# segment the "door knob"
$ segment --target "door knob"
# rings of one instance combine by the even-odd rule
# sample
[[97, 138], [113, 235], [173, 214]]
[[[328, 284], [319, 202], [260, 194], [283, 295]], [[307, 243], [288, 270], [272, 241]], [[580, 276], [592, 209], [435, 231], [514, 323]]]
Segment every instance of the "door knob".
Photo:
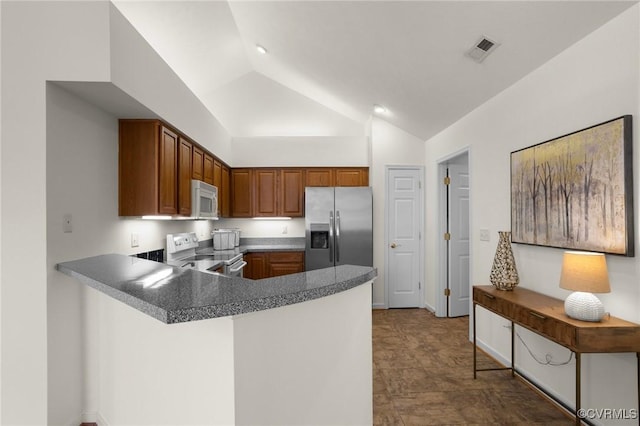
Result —
[[392, 248], [396, 248], [397, 246], [397, 244], [395, 243], [393, 243], [389, 246]]

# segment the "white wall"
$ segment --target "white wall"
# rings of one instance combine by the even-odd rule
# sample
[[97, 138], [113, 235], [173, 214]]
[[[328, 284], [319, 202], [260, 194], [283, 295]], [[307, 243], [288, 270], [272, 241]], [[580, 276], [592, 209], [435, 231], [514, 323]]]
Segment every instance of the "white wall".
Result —
[[369, 166], [367, 139], [364, 136], [364, 127], [363, 135], [356, 137], [305, 136], [293, 137], [265, 137], [233, 138], [233, 152], [230, 165], [234, 167], [252, 167], [271, 166], [275, 167], [298, 166]]
[[386, 305], [386, 293], [384, 276], [385, 270], [385, 220], [384, 216], [386, 199], [385, 165], [400, 166], [424, 166], [425, 146], [424, 141], [408, 133], [377, 117], [373, 117], [371, 121], [371, 156], [372, 160], [370, 172], [370, 185], [373, 189], [373, 203], [374, 251], [374, 265], [378, 270], [378, 277], [374, 283], [373, 294], [373, 306], [382, 307]]
[[[487, 284], [497, 240], [497, 230], [510, 230], [510, 152], [626, 114], [634, 115], [634, 151], [637, 152], [640, 84], [640, 6], [636, 5], [588, 36], [427, 142], [427, 205], [437, 205], [436, 161], [466, 146], [471, 146], [472, 252], [471, 278], [473, 284]], [[587, 355], [583, 357], [583, 406], [598, 408], [634, 408], [637, 404], [635, 382], [635, 354], [618, 355]], [[521, 245], [513, 245], [522, 286], [559, 298], [565, 298], [569, 293], [558, 287], [562, 250]], [[607, 256], [612, 288], [611, 294], [599, 295], [613, 315], [635, 322], [640, 322], [640, 288], [637, 277], [640, 270], [640, 258]], [[516, 356], [520, 368], [572, 405], [574, 400], [573, 379], [574, 364], [563, 367], [544, 367], [534, 362], [518, 342]], [[480, 313], [478, 317], [478, 334], [483, 344], [498, 357], [510, 358], [509, 333], [503, 320], [491, 314]], [[435, 284], [439, 255], [437, 249], [438, 215], [428, 216], [427, 276], [432, 288], [438, 288]], [[555, 362], [568, 359], [568, 351], [522, 329], [520, 333], [535, 353], [544, 358], [545, 354], [551, 354]], [[638, 212], [638, 163], [636, 154], [634, 158], [635, 211]], [[481, 227], [491, 230], [491, 242], [478, 241]], [[435, 301], [435, 292], [428, 297]], [[637, 225], [635, 240], [639, 241]]]
[[224, 161], [228, 162], [231, 156], [231, 139], [228, 133], [219, 122], [204, 106], [201, 102], [187, 87], [164, 61], [148, 44], [113, 5], [110, 9], [110, 26], [108, 34], [110, 38], [110, 79], [114, 84], [178, 129], [215, 154]]
[[80, 79], [87, 74], [98, 80], [107, 77], [107, 44], [106, 29], [108, 25], [107, 5], [103, 3], [63, 4], [1, 2], [2, 20], [0, 27], [2, 32], [2, 163], [0, 168], [2, 175], [2, 221], [0, 225], [2, 236], [2, 307], [2, 364], [0, 374], [2, 385], [2, 416], [0, 422], [4, 424], [47, 424], [47, 305], [46, 176], [45, 80], [57, 78]]
[[[225, 152], [230, 141], [228, 135], [168, 68], [138, 36], [108, 2], [0, 2], [1, 14], [2, 129], [0, 219], [2, 280], [1, 317], [2, 332], [0, 384], [2, 391], [0, 405], [3, 424], [77, 424], [79, 420], [93, 420], [91, 411], [97, 409], [96, 375], [98, 350], [94, 335], [97, 302], [73, 281], [53, 270], [55, 262], [108, 252], [130, 253], [162, 248], [164, 233], [185, 229], [185, 223], [174, 224], [124, 220], [117, 218], [117, 122], [115, 118], [53, 86], [48, 88], [45, 81], [81, 81], [112, 82], [213, 151]], [[62, 234], [61, 221], [65, 212], [73, 215], [73, 234]], [[207, 222], [193, 222], [189, 225], [200, 234], [209, 233]], [[131, 232], [140, 233], [140, 248], [134, 249], [128, 246]], [[82, 406], [89, 411], [87, 419], [81, 415]]]

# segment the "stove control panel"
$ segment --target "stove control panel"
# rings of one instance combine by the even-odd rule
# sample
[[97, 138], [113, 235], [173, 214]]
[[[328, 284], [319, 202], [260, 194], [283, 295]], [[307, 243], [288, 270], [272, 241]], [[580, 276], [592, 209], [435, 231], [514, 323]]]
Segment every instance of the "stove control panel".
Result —
[[198, 241], [195, 231], [190, 233], [168, 234], [166, 238], [167, 240], [167, 253], [172, 254], [187, 250], [194, 249], [198, 247]]

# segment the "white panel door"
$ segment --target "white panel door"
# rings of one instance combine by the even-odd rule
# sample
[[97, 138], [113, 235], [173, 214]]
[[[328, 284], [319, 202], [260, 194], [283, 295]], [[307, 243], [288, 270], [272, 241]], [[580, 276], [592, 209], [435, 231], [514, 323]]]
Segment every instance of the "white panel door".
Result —
[[389, 308], [421, 307], [421, 285], [420, 281], [421, 259], [420, 241], [422, 194], [419, 169], [399, 169], [389, 168], [388, 173], [387, 192], [387, 210], [388, 214], [387, 225], [387, 280], [389, 303]]
[[470, 203], [469, 196], [469, 175], [467, 166], [451, 164], [448, 169], [450, 179], [449, 192], [449, 232], [451, 236], [449, 243], [449, 269], [448, 273], [450, 294], [448, 298], [449, 304], [448, 312], [450, 317], [464, 316], [469, 314], [470, 293], [469, 252], [470, 235], [469, 214]]

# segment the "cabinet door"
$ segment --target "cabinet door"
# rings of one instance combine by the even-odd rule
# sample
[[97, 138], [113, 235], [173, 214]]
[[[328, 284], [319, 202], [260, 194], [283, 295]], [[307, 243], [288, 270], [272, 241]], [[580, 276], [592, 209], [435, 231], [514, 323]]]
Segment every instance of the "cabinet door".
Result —
[[231, 217], [253, 217], [252, 200], [252, 178], [253, 174], [251, 169], [231, 169], [231, 179], [230, 183], [231, 189]]
[[192, 165], [192, 143], [184, 138], [180, 137], [179, 141], [178, 162], [178, 214], [187, 216], [191, 215], [191, 187]]
[[277, 201], [277, 171], [273, 169], [254, 169], [254, 181], [255, 185], [254, 192], [254, 216], [278, 216]]
[[160, 134], [159, 165], [159, 198], [158, 213], [172, 215], [177, 214], [177, 181], [178, 147], [178, 138], [176, 134], [165, 127], [161, 127]]
[[254, 280], [266, 278], [268, 277], [267, 272], [267, 253], [249, 253], [243, 257], [247, 264], [243, 270], [243, 275], [245, 278], [254, 279]]
[[204, 151], [194, 144], [192, 154], [192, 179], [194, 179], [202, 181], [204, 177]]
[[333, 180], [333, 170], [329, 168], [313, 168], [305, 170], [305, 186], [314, 187], [328, 187], [334, 185]]
[[291, 274], [295, 273], [304, 272], [304, 252], [269, 252], [268, 276], [272, 277]]
[[297, 217], [304, 217], [304, 174], [302, 169], [283, 169], [280, 171], [279, 188], [278, 216]]
[[205, 152], [204, 155], [204, 160], [203, 162], [204, 166], [203, 177], [203, 181], [212, 185], [215, 183], [213, 182], [214, 176], [214, 157], [209, 154]]
[[222, 167], [221, 186], [219, 189], [219, 202], [220, 204], [219, 209], [221, 213], [221, 217], [229, 217], [230, 215], [230, 168], [223, 164]]
[[119, 120], [119, 146], [118, 150], [119, 166], [118, 186], [119, 196], [118, 215], [123, 216], [136, 216], [157, 214], [159, 204], [158, 199], [159, 192], [158, 187], [158, 170], [160, 126], [157, 120]]
[[222, 175], [222, 165], [220, 161], [214, 158], [213, 167], [213, 185], [219, 188], [221, 187]]
[[354, 186], [368, 186], [368, 168], [339, 168], [335, 170], [335, 186], [341, 186], [345, 187]]

